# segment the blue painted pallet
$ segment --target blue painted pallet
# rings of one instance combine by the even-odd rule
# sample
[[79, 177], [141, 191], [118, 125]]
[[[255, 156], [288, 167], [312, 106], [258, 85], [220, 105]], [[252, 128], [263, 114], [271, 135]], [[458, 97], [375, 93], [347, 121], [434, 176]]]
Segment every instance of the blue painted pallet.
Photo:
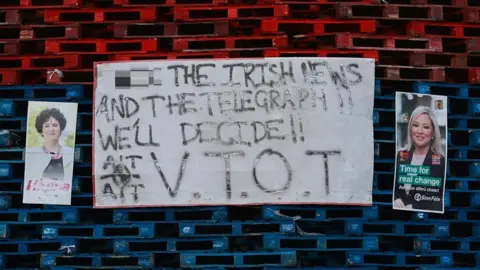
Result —
[[[30, 100], [11, 98], [7, 99], [0, 99], [0, 117], [21, 117], [27, 115], [28, 101]], [[57, 98], [52, 100], [51, 98], [36, 98], [35, 101], [56, 102], [74, 102], [79, 104], [78, 112], [88, 112], [84, 110], [92, 111], [92, 100], [73, 100], [70, 98], [66, 97], [64, 98]]]
[[5, 178], [11, 178], [13, 173], [13, 169], [11, 165], [9, 164], [1, 164], [0, 162], [0, 179]]
[[294, 219], [311, 220], [339, 220], [348, 218], [349, 219], [376, 219], [378, 216], [378, 208], [352, 207], [346, 208], [342, 207], [308, 206], [291, 206], [271, 205], [262, 207], [263, 218], [267, 220], [273, 219], [276, 220]]
[[75, 239], [60, 239], [58, 240], [20, 240], [4, 241], [0, 241], [0, 254], [9, 255], [16, 255], [21, 254], [23, 255], [40, 254], [47, 252], [52, 253], [65, 253], [62, 248], [63, 247], [75, 246]]
[[[380, 266], [398, 266], [403, 267], [414, 266], [416, 267], [427, 264], [448, 267], [452, 267], [456, 263], [460, 263], [461, 265], [473, 267], [474, 266], [480, 266], [480, 264], [474, 263], [474, 265], [465, 265], [465, 263], [461, 261], [455, 261], [453, 253], [449, 252], [438, 252], [425, 254], [409, 253], [378, 252], [365, 253], [363, 252], [347, 252], [348, 263], [351, 265]], [[479, 255], [475, 253], [461, 253], [474, 258]], [[459, 252], [455, 254], [460, 254]]]
[[9, 236], [9, 228], [7, 224], [4, 224], [0, 223], [0, 240], [5, 239], [7, 239]]
[[0, 222], [4, 223], [19, 224], [50, 224], [48, 223], [57, 224], [74, 224], [79, 222], [79, 214], [76, 209], [54, 210], [32, 209], [10, 209], [6, 210], [0, 210]]
[[[447, 109], [450, 116], [456, 117], [478, 115], [480, 112], [480, 100], [479, 95], [474, 93], [479, 91], [480, 87], [455, 84], [427, 83], [428, 82], [417, 82], [412, 85], [409, 91], [402, 91], [404, 92], [408, 92], [424, 94], [438, 94], [447, 96], [449, 101]], [[394, 93], [383, 95], [379, 94], [382, 91], [378, 91], [375, 96], [375, 107], [377, 108], [394, 109], [395, 98]], [[460, 95], [454, 95], [456, 94], [462, 94]]]
[[473, 239], [463, 238], [455, 238], [439, 239], [434, 237], [425, 236], [421, 237], [417, 237], [414, 241], [414, 250], [423, 253], [427, 252], [450, 251], [474, 251], [476, 249], [470, 250], [471, 246], [470, 243], [472, 242], [474, 247], [476, 243]]
[[373, 221], [369, 222], [363, 221], [345, 221], [345, 233], [352, 235], [404, 235], [408, 236], [427, 235], [433, 235], [441, 237], [448, 237], [450, 233], [450, 223], [446, 222], [426, 223], [414, 222], [410, 221], [404, 222], [396, 221], [398, 222], [386, 221]]
[[226, 252], [229, 248], [229, 239], [226, 237], [218, 237], [216, 238], [203, 238], [197, 239], [193, 238], [183, 239], [174, 238], [146, 239], [114, 240], [114, 254], [133, 254], [150, 251], [155, 252], [176, 252], [199, 251]]
[[98, 239], [102, 238], [107, 239], [132, 238], [153, 238], [155, 234], [155, 228], [153, 223], [140, 223], [142, 224], [124, 225], [102, 225], [80, 226], [54, 225], [44, 225], [42, 229], [42, 239], [55, 239], [65, 237], [75, 237], [81, 239], [83, 238], [88, 239]]
[[243, 222], [219, 223], [204, 224], [186, 223], [183, 222], [179, 223], [179, 237], [202, 237], [227, 236], [254, 235], [259, 235], [267, 233], [286, 234], [294, 234], [296, 231], [296, 226], [294, 221], [289, 221], [270, 222], [261, 222], [259, 221], [255, 222], [251, 221]]
[[2, 92], [2, 98], [10, 99], [23, 100], [30, 100], [38, 98], [44, 99], [48, 98], [50, 101], [54, 101], [57, 99], [63, 99], [67, 98], [72, 99], [79, 99], [84, 98], [84, 85], [27, 85], [5, 86], [1, 85], [0, 88], [0, 92]]
[[183, 268], [199, 268], [215, 266], [264, 266], [268, 265], [287, 266], [296, 266], [297, 262], [296, 252], [292, 251], [285, 251], [283, 252], [256, 252], [234, 253], [225, 253], [211, 254], [190, 252], [186, 253], [180, 253], [180, 266]]
[[168, 208], [146, 209], [118, 209], [114, 210], [114, 223], [119, 224], [134, 222], [140, 222], [144, 220], [146, 216], [151, 218], [147, 220], [156, 221], [187, 221], [202, 220], [218, 222], [219, 221], [226, 221], [228, 218], [228, 214], [227, 207], [218, 206], [220, 207], [197, 207], [193, 208], [189, 207], [183, 208]]
[[[18, 116], [14, 117], [0, 118], [0, 127], [11, 132], [18, 133], [22, 133], [26, 132], [27, 126], [27, 120], [26, 116]], [[78, 112], [77, 116], [76, 125], [76, 129], [78, 133], [90, 131], [91, 134], [92, 113]]]
[[333, 236], [290, 236], [268, 235], [263, 235], [263, 248], [270, 250], [310, 250], [315, 251], [319, 250], [338, 251], [354, 250], [369, 251], [374, 251], [378, 250], [378, 237], [371, 237]]
[[125, 255], [120, 256], [116, 255], [100, 254], [96, 255], [80, 254], [70, 255], [48, 254], [42, 254], [40, 263], [41, 267], [61, 266], [68, 267], [106, 267], [110, 268], [123, 267], [137, 267], [150, 269], [154, 264], [154, 256], [150, 253], [143, 253], [145, 254], [135, 256]]

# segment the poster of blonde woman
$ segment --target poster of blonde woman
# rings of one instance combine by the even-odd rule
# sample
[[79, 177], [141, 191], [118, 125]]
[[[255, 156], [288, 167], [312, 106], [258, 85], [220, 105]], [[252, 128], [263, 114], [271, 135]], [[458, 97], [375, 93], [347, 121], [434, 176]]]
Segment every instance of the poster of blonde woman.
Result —
[[446, 175], [447, 145], [447, 97], [442, 96], [396, 92], [396, 156], [393, 198], [393, 209], [401, 210], [440, 213], [444, 213], [444, 199]]
[[74, 160], [75, 135], [78, 104], [74, 103], [48, 102], [34, 102], [30, 101], [28, 105], [27, 131], [25, 153], [25, 168], [23, 194], [23, 203], [32, 204], [46, 204], [71, 205], [71, 196]]

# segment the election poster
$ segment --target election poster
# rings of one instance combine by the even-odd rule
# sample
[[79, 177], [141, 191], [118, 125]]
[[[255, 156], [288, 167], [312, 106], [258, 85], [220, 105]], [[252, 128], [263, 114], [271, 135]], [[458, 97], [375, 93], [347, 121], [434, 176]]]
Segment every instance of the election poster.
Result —
[[373, 174], [373, 135], [374, 59], [344, 58], [268, 58], [247, 60], [159, 60], [104, 63], [96, 65], [94, 100], [94, 164], [93, 168], [94, 206], [98, 208], [166, 206], [293, 204], [320, 204], [371, 205]]
[[447, 145], [447, 97], [443, 96], [397, 92], [396, 97], [396, 156], [393, 198], [393, 208], [399, 210], [416, 211], [436, 213], [444, 213], [444, 199], [446, 175]]
[[24, 181], [23, 190], [23, 203], [28, 204], [44, 204], [67, 205], [71, 205], [71, 198], [74, 158], [77, 111], [78, 103], [46, 102], [29, 101], [28, 106], [26, 144], [24, 157], [25, 161]]

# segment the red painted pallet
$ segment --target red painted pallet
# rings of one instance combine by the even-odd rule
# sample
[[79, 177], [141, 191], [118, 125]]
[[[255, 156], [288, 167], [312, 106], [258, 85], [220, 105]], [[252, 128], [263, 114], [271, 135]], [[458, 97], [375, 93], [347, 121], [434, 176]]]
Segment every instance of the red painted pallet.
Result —
[[21, 23], [21, 19], [20, 14], [18, 10], [0, 10], [0, 25], [4, 25], [19, 24]]
[[156, 6], [165, 6], [186, 5], [216, 5], [227, 4], [229, 0], [201, 0], [197, 1], [181, 0], [113, 0], [113, 4], [124, 7], [133, 7]]
[[[459, 53], [457, 52], [466, 53], [480, 53], [480, 38], [458, 38], [442, 37], [442, 43], [443, 51], [446, 52], [450, 52]], [[434, 37], [429, 37], [432, 38]]]
[[85, 69], [67, 70], [63, 70], [60, 72], [50, 69], [46, 73], [46, 84], [75, 84], [92, 85], [94, 78], [93, 73], [93, 69]]
[[470, 69], [469, 70], [469, 82], [473, 84], [479, 84], [480, 82], [480, 68], [472, 68]]
[[206, 20], [210, 21], [215, 20], [242, 19], [267, 18], [278, 18], [287, 17], [289, 14], [289, 10], [287, 5], [248, 5], [244, 6], [177, 6], [173, 8], [174, 21], [202, 21]]
[[336, 11], [336, 18], [343, 18], [362, 19], [371, 18], [384, 19], [407, 20], [428, 20], [439, 21], [443, 20], [443, 7], [439, 5], [413, 5], [376, 4], [354, 3], [343, 3], [335, 5]]
[[264, 52], [264, 57], [342, 57], [365, 58], [371, 58], [377, 60], [379, 59], [379, 55], [377, 51], [371, 50], [338, 50], [334, 49], [316, 50], [305, 50], [283, 49], [266, 49]]
[[459, 23], [437, 22], [427, 22], [413, 21], [408, 23], [407, 29], [408, 34], [417, 36], [434, 35], [448, 37], [480, 37], [480, 25], [466, 24]]
[[195, 36], [227, 36], [230, 32], [230, 23], [225, 21], [219, 21], [215, 22], [175, 23], [119, 23], [114, 25], [114, 37], [119, 38], [130, 38], [153, 37], [158, 37]]
[[280, 33], [284, 32], [290, 34], [308, 34], [313, 33], [318, 34], [343, 32], [366, 33], [375, 33], [376, 29], [376, 20], [302, 20], [293, 20], [271, 19], [263, 19], [261, 23], [261, 31], [264, 33]]
[[56, 39], [76, 39], [80, 37], [80, 25], [76, 24], [71, 24], [69, 25], [26, 25], [4, 26], [0, 25], [0, 40], [33, 40]]
[[337, 34], [311, 35], [306, 35], [299, 37], [294, 41], [292, 43], [293, 46], [299, 48], [305, 47], [326, 48], [353, 49], [387, 51], [435, 51], [442, 52], [442, 43], [441, 38], [437, 37], [429, 38], [420, 38], [401, 36], [369, 35], [342, 33]]
[[19, 47], [18, 42], [11, 41], [7, 41], [5, 42], [0, 42], [0, 56], [7, 55], [17, 55], [19, 52]]
[[126, 61], [143, 60], [166, 59], [211, 59], [224, 58], [228, 58], [228, 52], [224, 51], [214, 52], [209, 51], [205, 52], [186, 52], [166, 53], [144, 54], [121, 54], [115, 55], [115, 61]]
[[341, 2], [343, 3], [347, 2], [360, 3], [379, 3], [379, 0], [275, 0], [276, 3], [283, 4], [333, 4]]
[[372, 36], [353, 34], [347, 34], [341, 33], [336, 35], [336, 45], [338, 48], [359, 49], [391, 50], [402, 51], [402, 50], [409, 51], [417, 50], [428, 51], [442, 51], [442, 44], [440, 38], [416, 38], [401, 36], [392, 36], [372, 35]]
[[81, 0], [0, 0], [0, 10], [11, 9], [37, 9], [42, 8], [40, 9], [57, 8], [70, 8], [79, 7], [81, 4]]
[[419, 52], [414, 52], [409, 54], [409, 61], [411, 66], [420, 66], [418, 67], [427, 66], [440, 66], [451, 67], [455, 68], [480, 67], [480, 55], [472, 54], [441, 53]]
[[19, 73], [18, 71], [6, 70], [0, 70], [0, 85], [12, 85], [19, 84], [20, 82], [20, 78]]
[[276, 36], [260, 36], [228, 37], [208, 37], [186, 38], [175, 39], [173, 45], [173, 51], [191, 51], [214, 50], [255, 50], [269, 48], [286, 48], [288, 45], [288, 37], [285, 35], [278, 35]]
[[68, 55], [50, 56], [6, 56], [0, 57], [0, 69], [5, 69], [9, 68], [14, 69], [20, 69], [24, 70], [29, 69], [44, 69], [48, 67], [57, 68], [67, 69], [72, 68], [78, 68], [80, 61], [80, 56], [76, 55]]
[[[480, 7], [469, 7], [464, 9], [464, 20], [465, 22], [474, 23], [480, 23]], [[480, 1], [479, 4], [480, 6]]]
[[421, 67], [403, 66], [381, 65], [377, 65], [375, 73], [376, 74], [376, 78], [386, 80], [411, 81], [433, 81], [455, 83], [469, 83], [474, 84], [480, 82], [480, 68], [457, 68], [435, 67]]
[[[388, 3], [391, 4], [401, 4], [420, 5], [432, 5], [439, 4], [439, 0], [389, 0]], [[442, 5], [463, 7], [468, 6], [468, 4], [469, 0], [444, 0], [440, 2]]]
[[131, 53], [133, 52], [140, 53], [155, 52], [157, 49], [157, 39], [134, 39], [120, 40], [98, 39], [91, 40], [47, 40], [45, 43], [45, 52], [48, 53], [62, 54], [95, 53], [114, 53], [127, 52]]
[[149, 7], [147, 8], [127, 8], [105, 9], [49, 9], [42, 11], [44, 20], [47, 23], [73, 23], [77, 22], [86, 23], [125, 22], [152, 22], [156, 20], [156, 9]]

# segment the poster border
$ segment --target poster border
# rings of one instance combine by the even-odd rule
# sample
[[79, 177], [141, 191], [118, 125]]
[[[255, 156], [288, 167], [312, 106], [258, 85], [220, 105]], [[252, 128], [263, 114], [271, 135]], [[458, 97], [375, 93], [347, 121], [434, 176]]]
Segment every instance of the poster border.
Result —
[[[442, 95], [428, 94], [409, 92], [395, 91], [395, 104], [394, 102], [395, 109], [395, 153], [394, 172], [393, 177], [392, 200], [392, 210], [403, 211], [424, 213], [428, 213], [445, 214], [445, 194], [447, 177], [448, 165], [448, 120], [448, 96]], [[441, 97], [446, 99], [446, 104], [445, 108], [447, 111], [447, 121], [445, 127], [446, 130], [445, 137], [445, 164], [443, 183], [443, 192], [442, 207], [442, 211], [415, 209], [397, 208], [394, 206], [395, 196], [394, 198], [395, 185], [397, 180], [396, 178], [398, 157], [397, 152], [397, 137], [398, 135], [397, 128], [398, 130], [396, 105], [397, 101], [397, 95], [403, 95], [412, 94], [416, 96], [421, 95], [429, 96], [434, 97]]]
[[[224, 204], [206, 203], [178, 204], [168, 204], [146, 205], [141, 204], [132, 206], [133, 205], [117, 206], [101, 206], [97, 205], [95, 178], [95, 149], [96, 105], [96, 93], [97, 85], [98, 65], [105, 64], [130, 63], [134, 63], [158, 61], [190, 61], [194, 60], [198, 61], [203, 60], [251, 60], [274, 59], [285, 59], [285, 57], [255, 57], [251, 58], [199, 58], [177, 59], [152, 59], [132, 60], [110, 61], [99, 61], [93, 63], [93, 71], [94, 75], [93, 79], [92, 100], [92, 207], [95, 209], [119, 209], [142, 208], [148, 208], [183, 207], [203, 207], [226, 206], [247, 206], [270, 205], [320, 205], [343, 206], [373, 206], [373, 189], [370, 195], [372, 199], [370, 204], [352, 203], [331, 203], [325, 202], [317, 203], [289, 202], [267, 203], [269, 204], [261, 203]], [[335, 57], [317, 56], [317, 58], [334, 58], [351, 59], [355, 57]], [[372, 58], [358, 58], [373, 61], [374, 68], [378, 59]], [[373, 92], [375, 92], [375, 78], [374, 76], [373, 88]], [[292, 56], [291, 58], [310, 58], [308, 57], [296, 57]], [[373, 187], [373, 182], [374, 174], [372, 180], [372, 189]], [[371, 162], [375, 163], [374, 158]]]

